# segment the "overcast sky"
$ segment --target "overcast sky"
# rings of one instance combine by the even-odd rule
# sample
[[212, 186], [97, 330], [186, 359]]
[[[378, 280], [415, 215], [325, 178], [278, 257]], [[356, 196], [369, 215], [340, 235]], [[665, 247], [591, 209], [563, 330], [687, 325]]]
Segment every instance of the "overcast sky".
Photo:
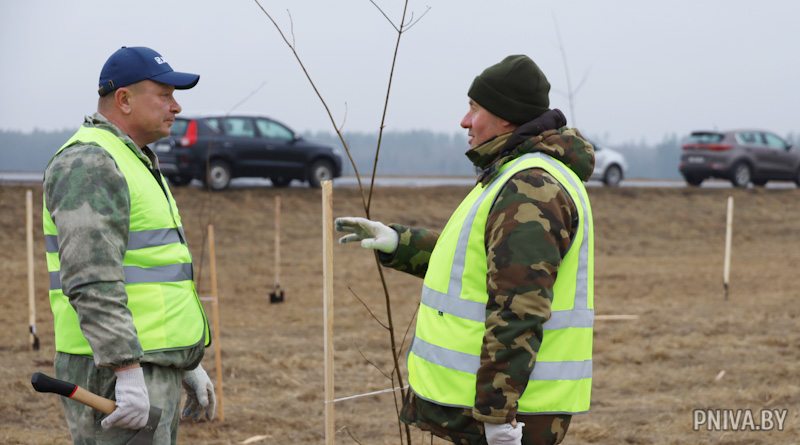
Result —
[[[783, 135], [800, 132], [800, 53], [800, 2], [791, 0], [678, 0], [662, 1], [562, 0], [558, 1], [410, 0], [409, 9], [417, 17], [430, 6], [430, 12], [402, 37], [387, 121], [387, 130], [422, 129], [452, 133], [460, 130], [458, 124], [467, 106], [466, 92], [475, 74], [509, 54], [526, 53], [539, 64], [552, 82], [551, 106], [562, 109], [584, 132], [612, 143], [643, 139], [655, 143], [668, 133], [683, 135], [695, 129], [766, 128]], [[79, 126], [83, 115], [94, 112], [99, 71], [109, 55], [121, 46], [149, 46], [160, 52], [176, 70], [201, 74], [197, 88], [175, 94], [185, 113], [227, 111], [262, 85], [237, 111], [269, 115], [300, 131], [332, 130], [331, 124], [293, 56], [265, 15], [252, 0], [25, 1], [0, 0], [0, 129], [61, 129]], [[263, 5], [289, 32], [291, 13], [297, 50], [340, 123], [346, 114], [345, 131], [375, 131], [379, 124], [396, 32], [369, 0], [263, 1]], [[570, 115], [565, 71], [556, 30], [556, 20], [565, 46], [573, 88], [586, 79], [576, 96], [574, 117]], [[399, 21], [403, 1], [375, 0], [393, 20]]]

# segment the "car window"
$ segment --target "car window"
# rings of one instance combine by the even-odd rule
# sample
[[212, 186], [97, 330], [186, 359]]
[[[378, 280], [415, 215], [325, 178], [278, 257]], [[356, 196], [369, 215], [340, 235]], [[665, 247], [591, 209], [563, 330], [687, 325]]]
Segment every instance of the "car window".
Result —
[[761, 138], [760, 133], [754, 132], [740, 132], [736, 134], [736, 138], [738, 143], [742, 145], [764, 145]]
[[221, 123], [219, 118], [206, 118], [205, 122], [209, 128], [213, 130], [216, 133], [221, 133]]
[[254, 138], [256, 135], [255, 128], [251, 119], [247, 118], [225, 118], [223, 121], [224, 130], [226, 135], [233, 136]]
[[171, 128], [170, 132], [171, 136], [180, 137], [184, 135], [186, 131], [189, 121], [184, 119], [176, 119]]
[[774, 149], [782, 150], [786, 148], [786, 143], [782, 139], [775, 135], [770, 133], [763, 133], [764, 139], [765, 137], [767, 147]]
[[724, 139], [724, 135], [720, 133], [704, 133], [698, 132], [696, 133], [692, 133], [687, 140], [686, 143], [691, 144], [708, 144], [719, 143]]
[[294, 139], [294, 135], [291, 130], [276, 122], [265, 119], [257, 119], [256, 124], [261, 135], [263, 137], [270, 139], [274, 139], [286, 141], [290, 141]]

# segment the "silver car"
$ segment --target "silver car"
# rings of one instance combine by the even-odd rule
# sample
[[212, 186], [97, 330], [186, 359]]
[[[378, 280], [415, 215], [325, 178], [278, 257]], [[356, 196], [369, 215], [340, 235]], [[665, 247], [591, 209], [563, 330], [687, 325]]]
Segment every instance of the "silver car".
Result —
[[621, 153], [598, 144], [591, 142], [595, 150], [595, 165], [594, 170], [590, 179], [602, 181], [606, 186], [613, 187], [618, 186], [623, 179], [628, 167], [625, 158]]

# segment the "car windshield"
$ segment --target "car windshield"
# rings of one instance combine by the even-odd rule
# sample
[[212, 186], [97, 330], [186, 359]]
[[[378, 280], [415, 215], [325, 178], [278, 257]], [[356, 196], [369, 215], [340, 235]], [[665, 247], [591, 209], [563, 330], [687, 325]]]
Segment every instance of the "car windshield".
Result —
[[188, 125], [188, 121], [183, 119], [176, 119], [171, 128], [170, 135], [176, 137], [180, 137], [184, 135], [186, 131]]
[[719, 133], [701, 133], [693, 133], [688, 137], [687, 143], [704, 144], [718, 143], [724, 139], [724, 135]]

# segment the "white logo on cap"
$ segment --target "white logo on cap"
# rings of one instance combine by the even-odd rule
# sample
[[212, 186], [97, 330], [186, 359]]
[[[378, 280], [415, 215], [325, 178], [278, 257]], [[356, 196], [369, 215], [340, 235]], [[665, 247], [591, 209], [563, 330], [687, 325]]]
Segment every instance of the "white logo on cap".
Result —
[[154, 59], [159, 65], [162, 64], [167, 63], [165, 59], [163, 57], [157, 56], [158, 57], [154, 57]]

